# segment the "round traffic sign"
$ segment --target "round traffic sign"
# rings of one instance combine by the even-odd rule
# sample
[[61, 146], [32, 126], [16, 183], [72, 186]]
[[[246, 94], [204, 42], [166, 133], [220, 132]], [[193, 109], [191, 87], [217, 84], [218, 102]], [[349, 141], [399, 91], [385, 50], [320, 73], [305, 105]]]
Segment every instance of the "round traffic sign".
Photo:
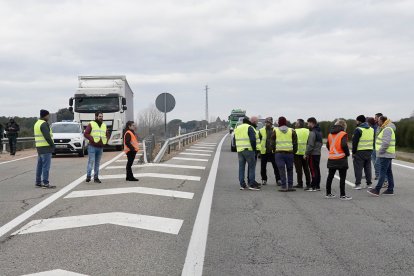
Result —
[[167, 113], [173, 110], [175, 106], [175, 99], [171, 94], [167, 93], [161, 93], [156, 99], [156, 106], [158, 110], [162, 112]]

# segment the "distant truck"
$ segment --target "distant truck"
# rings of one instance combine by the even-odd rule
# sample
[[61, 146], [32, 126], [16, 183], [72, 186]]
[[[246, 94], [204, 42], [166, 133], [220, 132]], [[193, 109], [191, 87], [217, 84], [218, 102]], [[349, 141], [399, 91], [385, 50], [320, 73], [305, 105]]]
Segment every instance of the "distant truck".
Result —
[[235, 128], [239, 120], [239, 119], [244, 117], [246, 113], [246, 111], [241, 109], [233, 109], [231, 112], [230, 116], [228, 117], [229, 123], [229, 130], [230, 134]]
[[95, 119], [95, 112], [100, 110], [103, 114], [104, 122], [107, 126], [110, 136], [108, 142], [108, 146], [114, 147], [118, 150], [122, 150], [123, 142], [122, 131], [127, 121], [134, 121], [134, 112], [133, 93], [127, 81], [125, 76], [79, 76], [78, 79], [79, 80], [78, 87], [74, 95], [69, 101], [69, 110], [74, 112], [74, 121], [80, 122], [85, 130], [89, 122]]

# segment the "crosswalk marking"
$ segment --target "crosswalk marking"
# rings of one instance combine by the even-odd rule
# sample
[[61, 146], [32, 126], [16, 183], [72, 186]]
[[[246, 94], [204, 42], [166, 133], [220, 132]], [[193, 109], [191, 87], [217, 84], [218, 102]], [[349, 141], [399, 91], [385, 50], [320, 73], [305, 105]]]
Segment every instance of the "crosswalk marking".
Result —
[[210, 145], [215, 146], [218, 144], [216, 143], [210, 143], [200, 142], [195, 145]]
[[39, 220], [34, 220], [27, 224], [19, 230], [11, 235], [16, 235], [58, 230], [91, 226], [110, 224], [154, 231], [177, 235], [182, 225], [183, 220], [160, 217], [126, 213], [118, 212], [113, 212], [107, 213], [75, 216], [54, 218]]
[[[132, 168], [136, 168], [155, 167], [180, 168], [187, 169], [191, 169], [204, 170], [207, 168], [203, 166], [181, 165], [172, 164], [160, 163], [147, 163], [149, 164], [139, 165], [133, 165]], [[109, 166], [105, 169], [125, 169], [125, 166]]]
[[[178, 175], [172, 174], [152, 173], [138, 173], [140, 174], [135, 174], [133, 175], [137, 178], [147, 177], [152, 178], [161, 178], [172, 179], [183, 180], [196, 181], [200, 181], [201, 177], [196, 176]], [[116, 175], [102, 175], [101, 174], [100, 179], [125, 179], [127, 175], [123, 174], [118, 174]]]
[[194, 145], [196, 146], [192, 146], [189, 148], [198, 149], [210, 149], [210, 150], [215, 148], [215, 146], [198, 146]]
[[208, 159], [204, 159], [190, 158], [178, 157], [174, 157], [171, 159], [176, 160], [192, 161], [208, 162], [209, 161]]
[[21, 275], [24, 276], [88, 276], [88, 275], [77, 273], [69, 271], [58, 269], [54, 270], [53, 270], [36, 273], [30, 274]]
[[186, 151], [202, 152], [214, 152], [212, 150], [208, 150], [194, 149], [186, 149]]
[[171, 190], [160, 189], [141, 187], [126, 187], [124, 188], [103, 189], [95, 190], [87, 190], [75, 191], [66, 196], [65, 198], [71, 198], [92, 197], [97, 196], [112, 195], [132, 193], [146, 194], [151, 195], [155, 195], [169, 197], [187, 199], [192, 199], [195, 193], [177, 191]]
[[201, 156], [211, 156], [211, 154], [194, 153], [183, 152], [178, 154], [184, 155], [188, 155]]

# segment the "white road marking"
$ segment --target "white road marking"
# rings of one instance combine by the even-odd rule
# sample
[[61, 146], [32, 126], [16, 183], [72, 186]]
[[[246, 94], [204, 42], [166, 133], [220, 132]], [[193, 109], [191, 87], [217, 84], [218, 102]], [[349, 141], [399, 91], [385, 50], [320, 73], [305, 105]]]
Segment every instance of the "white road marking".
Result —
[[218, 144], [216, 143], [210, 143], [200, 142], [194, 145], [208, 145], [215, 146]]
[[184, 266], [182, 272], [182, 276], [197, 275], [202, 275], [208, 234], [209, 223], [214, 190], [221, 150], [223, 143], [228, 134], [227, 134], [222, 138], [216, 151], [212, 165], [205, 187], [199, 207], [188, 248]]
[[177, 235], [182, 225], [183, 220], [160, 217], [126, 213], [118, 212], [113, 212], [107, 213], [85, 215], [65, 217], [46, 219], [38, 220], [34, 220], [27, 224], [19, 230], [11, 235], [16, 235], [58, 230], [91, 226], [110, 224], [154, 231]]
[[[357, 186], [353, 183], [347, 180], [345, 180], [345, 183], [350, 186], [353, 187]], [[337, 175], [334, 176], [334, 177], [339, 180], [340, 180], [340, 177]]]
[[81, 274], [64, 270], [58, 269], [55, 270], [53, 270], [42, 272], [31, 274], [26, 274], [21, 276], [89, 276], [85, 274]]
[[192, 149], [207, 149], [214, 150], [215, 148], [215, 146], [195, 146], [197, 145], [189, 147]]
[[183, 152], [185, 153], [179, 153], [179, 154], [183, 155], [187, 155], [202, 156], [211, 156], [211, 154], [207, 154], [197, 153], [189, 153]]
[[29, 156], [16, 159], [15, 159], [8, 161], [1, 162], [0, 165], [14, 162], [21, 160], [22, 160], [38, 156], [37, 154], [35, 155], [31, 155]]
[[[196, 181], [200, 181], [201, 177], [196, 176], [178, 175], [172, 174], [152, 173], [138, 173], [140, 174], [135, 174], [133, 175], [137, 178], [147, 177], [152, 178], [161, 178], [170, 179], [185, 180]], [[98, 178], [103, 179], [125, 179], [127, 175], [123, 174], [119, 174], [117, 175], [102, 175]]]
[[[58, 199], [76, 187], [84, 181], [86, 177], [86, 173], [68, 185], [64, 187], [50, 196], [33, 207], [4, 225], [0, 229], [0, 237], [1, 237], [8, 232], [26, 220]], [[121, 153], [116, 156], [99, 167], [101, 170], [122, 156], [123, 153]]]
[[178, 160], [193, 161], [207, 162], [209, 161], [208, 159], [204, 159], [190, 158], [176, 157], [171, 158], [174, 160]]
[[112, 195], [132, 193], [144, 194], [162, 196], [168, 197], [188, 199], [192, 199], [195, 193], [176, 191], [172, 190], [160, 189], [141, 187], [127, 187], [125, 188], [102, 189], [96, 190], [87, 190], [75, 191], [66, 196], [65, 199], [70, 198], [92, 197], [97, 196]]
[[186, 149], [186, 151], [202, 152], [213, 152], [213, 150], [208, 150], [194, 149]]
[[394, 165], [406, 168], [411, 169], [413, 169], [414, 171], [414, 167], [409, 166], [401, 164], [394, 162], [393, 161], [393, 165]]
[[[165, 167], [176, 168], [191, 169], [204, 170], [207, 168], [202, 166], [183, 165], [170, 164], [162, 163], [146, 163], [148, 164], [138, 165], [133, 165], [132, 168], [136, 168], [155, 167]], [[125, 169], [125, 166], [109, 166], [106, 168], [107, 170], [112, 169]]]

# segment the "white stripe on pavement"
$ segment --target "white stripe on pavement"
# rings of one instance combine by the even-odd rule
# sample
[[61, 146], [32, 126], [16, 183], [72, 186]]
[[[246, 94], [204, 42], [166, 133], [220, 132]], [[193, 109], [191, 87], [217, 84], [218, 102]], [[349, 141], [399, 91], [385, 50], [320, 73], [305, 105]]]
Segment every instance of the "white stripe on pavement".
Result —
[[[138, 173], [140, 174], [135, 174], [133, 175], [137, 178], [145, 177], [154, 178], [174, 179], [180, 180], [199, 181], [200, 181], [201, 177], [196, 176], [178, 175], [172, 174], [152, 173]], [[98, 178], [103, 179], [124, 179], [126, 178], [126, 174], [119, 174], [117, 175], [102, 175]]]
[[189, 148], [198, 149], [207, 149], [214, 150], [215, 148], [215, 146], [192, 146]]
[[394, 165], [406, 168], [411, 169], [413, 169], [414, 171], [414, 167], [409, 166], [401, 164], [394, 162], [393, 161], [393, 165]]
[[211, 154], [207, 154], [197, 153], [187, 153], [183, 152], [185, 153], [179, 153], [179, 154], [183, 155], [187, 155], [202, 156], [211, 156]]
[[[155, 167], [165, 167], [176, 168], [191, 169], [204, 170], [207, 168], [202, 166], [183, 165], [170, 164], [160, 163], [147, 163], [149, 164], [139, 165], [133, 165], [132, 168], [136, 168]], [[125, 169], [125, 166], [109, 166], [106, 168], [107, 170], [112, 169]]]
[[[20, 224], [52, 203], [76, 187], [84, 181], [86, 177], [86, 173], [68, 185], [64, 187], [50, 196], [33, 207], [4, 225], [0, 229], [0, 237], [7, 233]], [[99, 167], [101, 170], [122, 156], [123, 153], [121, 153], [116, 156]]]
[[213, 150], [208, 150], [194, 149], [186, 149], [186, 151], [202, 152], [213, 152]]
[[182, 272], [182, 276], [202, 276], [207, 240], [210, 216], [216, 178], [222, 145], [228, 134], [227, 134], [222, 138], [216, 151], [212, 165], [205, 187], [199, 207], [195, 222], [193, 228], [193, 230], [188, 248], [184, 266]]
[[31, 155], [29, 156], [16, 159], [15, 159], [8, 161], [1, 162], [0, 165], [14, 162], [21, 160], [22, 160], [38, 156], [37, 154], [35, 155]]
[[85, 274], [81, 274], [69, 271], [58, 269], [54, 270], [53, 270], [36, 273], [30, 274], [21, 275], [24, 276], [89, 276]]
[[193, 161], [207, 162], [210, 160], [206, 159], [202, 159], [192, 158], [176, 157], [171, 158], [174, 160], [178, 160]]
[[210, 143], [200, 142], [194, 145], [208, 145], [215, 146], [218, 144], [216, 143]]
[[[347, 180], [345, 180], [345, 183], [352, 187], [353, 187], [357, 186], [353, 183]], [[334, 177], [339, 180], [340, 180], [340, 177], [337, 175], [334, 176]]]
[[97, 196], [112, 195], [132, 193], [144, 194], [162, 196], [168, 197], [188, 199], [192, 199], [195, 193], [176, 191], [172, 190], [160, 189], [141, 187], [126, 187], [124, 188], [103, 189], [95, 190], [85, 190], [75, 191], [64, 197], [65, 199], [70, 198], [92, 197]]
[[84, 227], [108, 224], [130, 227], [171, 234], [178, 234], [183, 222], [183, 220], [160, 217], [126, 213], [118, 212], [113, 212], [107, 213], [85, 215], [34, 220], [27, 224], [19, 230], [11, 235], [17, 235], [42, 232]]

